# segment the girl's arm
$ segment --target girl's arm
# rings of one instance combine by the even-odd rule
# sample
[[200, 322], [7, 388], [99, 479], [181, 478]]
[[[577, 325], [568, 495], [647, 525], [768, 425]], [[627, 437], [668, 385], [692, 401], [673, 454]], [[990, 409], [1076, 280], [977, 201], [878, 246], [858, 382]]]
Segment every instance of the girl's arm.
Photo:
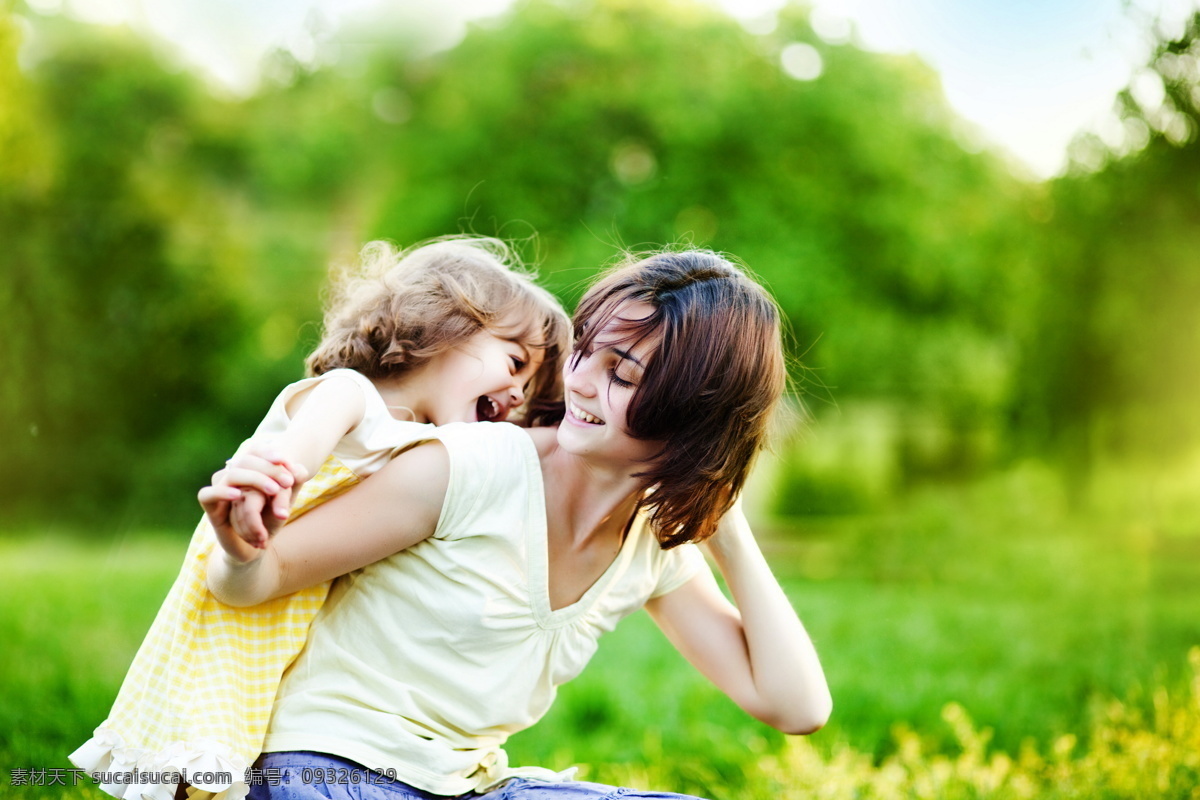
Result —
[[708, 545], [737, 605], [731, 604], [720, 590], [713, 575], [707, 569], [675, 591], [649, 601], [645, 607], [678, 650], [744, 710], [760, 720], [789, 734], [809, 734], [824, 726], [832, 710], [832, 700], [813, 643], [764, 559], [738, 503], [726, 516]]
[[[261, 548], [267, 544], [268, 532], [264, 517], [266, 512], [280, 519], [287, 519], [295, 487], [309, 476], [314, 475], [344, 436], [362, 421], [367, 404], [362, 389], [355, 381], [345, 377], [331, 376], [291, 400], [286, 410], [290, 419], [284, 434], [272, 439], [262, 451], [278, 466], [274, 469], [264, 466], [264, 474], [270, 474], [275, 484], [239, 487], [245, 490], [241, 498], [230, 508], [230, 517], [235, 531], [250, 545]], [[269, 497], [270, 509], [266, 508]]]
[[431, 536], [437, 526], [449, 479], [449, 458], [443, 445], [431, 441], [402, 453], [365, 481], [281, 528], [262, 550], [247, 546], [231, 528], [228, 516], [230, 501], [238, 491], [235, 485], [256, 483], [245, 464], [258, 462], [253, 452], [234, 458], [221, 483], [201, 489], [199, 497], [222, 547], [209, 560], [207, 585], [217, 599], [234, 607], [253, 605], [335, 578], [405, 549]]

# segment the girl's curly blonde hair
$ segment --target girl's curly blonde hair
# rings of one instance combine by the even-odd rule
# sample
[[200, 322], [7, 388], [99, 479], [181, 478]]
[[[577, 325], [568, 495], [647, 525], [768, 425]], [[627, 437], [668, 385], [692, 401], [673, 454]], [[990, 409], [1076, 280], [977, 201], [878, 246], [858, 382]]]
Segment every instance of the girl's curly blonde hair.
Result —
[[563, 416], [561, 364], [570, 347], [570, 321], [556, 298], [533, 282], [533, 274], [522, 266], [507, 243], [493, 238], [458, 236], [431, 240], [401, 251], [383, 240], [369, 243], [362, 249], [358, 267], [333, 279], [321, 342], [306, 360], [308, 375], [318, 375], [336, 368], [349, 368], [375, 379], [399, 377], [459, 345], [484, 329], [543, 352], [544, 361], [526, 391], [527, 401], [517, 416], [524, 425], [553, 424]]

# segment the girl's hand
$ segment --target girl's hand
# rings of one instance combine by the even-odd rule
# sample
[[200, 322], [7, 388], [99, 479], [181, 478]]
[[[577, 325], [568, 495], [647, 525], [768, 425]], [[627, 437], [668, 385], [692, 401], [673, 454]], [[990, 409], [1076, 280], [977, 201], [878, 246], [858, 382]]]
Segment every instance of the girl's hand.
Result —
[[212, 485], [202, 488], [198, 494], [198, 499], [215, 533], [218, 542], [230, 561], [237, 564], [247, 564], [259, 560], [264, 550], [247, 542], [235, 531], [230, 521], [230, 512], [232, 507], [242, 496], [241, 490], [235, 487], [220, 485]]
[[250, 545], [261, 548], [265, 548], [270, 535], [269, 526], [274, 525], [274, 520], [268, 517], [286, 520], [294, 490], [290, 488], [281, 489], [273, 498], [269, 498], [260, 490], [249, 488], [242, 488], [242, 497], [233, 502], [230, 512], [231, 523], [236, 533]]
[[226, 468], [213, 474], [213, 484], [200, 491], [199, 499], [223, 549], [235, 562], [244, 564], [256, 560], [265, 548], [270, 537], [285, 521], [289, 513], [293, 490], [308, 476], [304, 467], [275, 453], [269, 443], [250, 441], [226, 463]]

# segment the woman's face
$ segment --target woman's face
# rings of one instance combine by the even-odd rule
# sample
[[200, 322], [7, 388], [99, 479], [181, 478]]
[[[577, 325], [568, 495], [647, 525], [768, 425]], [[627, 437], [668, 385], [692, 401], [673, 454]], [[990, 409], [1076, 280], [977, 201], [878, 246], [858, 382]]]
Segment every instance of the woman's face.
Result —
[[628, 342], [628, 324], [643, 319], [655, 311], [650, 304], [639, 301], [625, 301], [619, 305], [605, 326], [595, 335], [590, 351], [580, 351], [565, 360], [564, 375], [566, 414], [558, 430], [558, 442], [563, 449], [580, 456], [616, 463], [643, 464], [662, 448], [660, 443], [634, 438], [628, 431], [627, 415], [630, 402], [643, 376], [644, 366], [657, 347], [658, 339], [652, 336], [637, 342]]

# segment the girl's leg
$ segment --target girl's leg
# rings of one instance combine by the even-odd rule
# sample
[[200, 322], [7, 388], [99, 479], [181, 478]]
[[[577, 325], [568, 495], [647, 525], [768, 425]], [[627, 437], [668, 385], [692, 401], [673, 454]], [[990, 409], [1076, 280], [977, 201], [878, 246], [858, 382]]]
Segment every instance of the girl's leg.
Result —
[[609, 798], [624, 800], [704, 800], [695, 796], [668, 792], [645, 791], [629, 788], [611, 786], [583, 781], [549, 782], [525, 779], [514, 779], [495, 791], [480, 796], [478, 800], [602, 800]]

